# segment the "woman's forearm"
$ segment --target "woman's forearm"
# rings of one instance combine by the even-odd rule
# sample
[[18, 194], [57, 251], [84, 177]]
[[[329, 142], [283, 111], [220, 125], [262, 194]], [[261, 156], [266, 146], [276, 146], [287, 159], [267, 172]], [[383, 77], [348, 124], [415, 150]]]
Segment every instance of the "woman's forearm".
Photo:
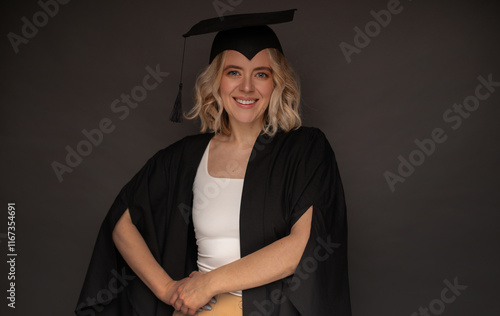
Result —
[[230, 292], [247, 289], [267, 284], [286, 277], [294, 273], [309, 239], [312, 215], [312, 205], [308, 210], [297, 222], [292, 229], [290, 234], [259, 250], [238, 260], [210, 272], [206, 276], [210, 285], [214, 293], [221, 293]]
[[158, 263], [149, 249], [143, 238], [131, 220], [129, 210], [127, 209], [117, 223], [113, 231], [112, 237], [117, 248], [127, 263], [136, 274], [151, 290], [157, 297], [161, 298], [166, 296], [170, 286], [174, 282], [165, 271]]

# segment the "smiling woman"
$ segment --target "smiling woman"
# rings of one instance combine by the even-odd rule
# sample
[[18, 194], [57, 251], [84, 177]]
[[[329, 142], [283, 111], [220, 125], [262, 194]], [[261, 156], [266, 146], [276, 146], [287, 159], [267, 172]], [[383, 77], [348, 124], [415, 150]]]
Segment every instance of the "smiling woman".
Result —
[[264, 114], [269, 104], [274, 87], [272, 79], [272, 71], [269, 65], [269, 53], [264, 49], [249, 60], [242, 54], [233, 50], [229, 50], [225, 57], [220, 89], [220, 93], [224, 110], [227, 114], [232, 125], [239, 124], [257, 124], [261, 130], [265, 123], [264, 118]]
[[[276, 48], [266, 48], [258, 53], [250, 60], [241, 53], [235, 50], [228, 50], [217, 55], [209, 66], [198, 77], [195, 88], [195, 105], [186, 117], [190, 119], [199, 117], [201, 121], [201, 133], [210, 130], [219, 131], [225, 135], [230, 134], [229, 119], [227, 109], [223, 106], [233, 104], [232, 99], [239, 97], [238, 105], [243, 108], [254, 108], [252, 100], [257, 100], [257, 94], [271, 91], [265, 102], [260, 101], [260, 106], [264, 108], [263, 122], [264, 133], [273, 136], [279, 128], [288, 131], [301, 125], [301, 119], [298, 111], [300, 102], [300, 94], [299, 79], [295, 72], [281, 52]], [[223, 93], [227, 93], [229, 98], [228, 102], [223, 102]], [[228, 89], [232, 89], [230, 97]], [[251, 104], [251, 107], [244, 107]]]
[[[222, 21], [217, 18], [200, 22], [188, 34], [202, 34], [211, 31], [219, 31], [212, 46], [210, 63], [197, 79], [194, 109], [185, 117], [200, 118], [202, 134], [187, 137], [157, 152], [121, 191], [102, 226], [78, 306], [77, 315], [98, 311], [103, 315], [168, 315], [233, 316], [266, 315], [276, 316], [327, 315], [351, 316], [347, 265], [347, 228], [343, 190], [333, 151], [324, 134], [318, 128], [302, 127], [299, 112], [300, 91], [297, 77], [284, 56], [282, 47], [275, 33], [267, 24], [292, 21], [294, 10], [280, 12], [229, 16]], [[85, 299], [96, 296], [110, 281], [109, 272], [123, 270], [138, 276], [124, 291], [97, 303]]]

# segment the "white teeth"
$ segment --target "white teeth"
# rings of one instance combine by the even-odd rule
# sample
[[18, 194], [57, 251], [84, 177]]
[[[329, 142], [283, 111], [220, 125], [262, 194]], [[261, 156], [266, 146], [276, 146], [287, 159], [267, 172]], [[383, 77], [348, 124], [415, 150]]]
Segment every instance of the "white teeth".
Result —
[[247, 105], [252, 104], [256, 102], [256, 100], [246, 100], [236, 99], [237, 102], [243, 104], [243, 105]]

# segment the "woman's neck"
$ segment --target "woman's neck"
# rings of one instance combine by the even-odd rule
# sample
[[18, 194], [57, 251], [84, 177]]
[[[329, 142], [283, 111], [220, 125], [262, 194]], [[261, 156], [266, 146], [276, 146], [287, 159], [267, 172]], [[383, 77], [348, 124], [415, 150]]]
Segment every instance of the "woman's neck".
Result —
[[238, 124], [230, 123], [231, 134], [227, 136], [227, 141], [231, 142], [240, 147], [253, 147], [254, 144], [257, 138], [260, 134], [263, 128], [263, 124]]

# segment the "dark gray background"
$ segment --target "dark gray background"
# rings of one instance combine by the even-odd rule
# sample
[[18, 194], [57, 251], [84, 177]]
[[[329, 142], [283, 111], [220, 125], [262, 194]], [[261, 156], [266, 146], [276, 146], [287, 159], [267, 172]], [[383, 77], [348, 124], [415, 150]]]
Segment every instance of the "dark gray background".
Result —
[[[234, 7], [233, 14], [299, 8], [294, 23], [275, 26], [286, 54], [302, 78], [304, 125], [319, 127], [326, 133], [337, 155], [348, 203], [350, 280], [354, 315], [409, 315], [439, 298], [446, 279], [468, 286], [454, 302], [446, 305], [443, 315], [499, 315], [499, 234], [499, 115], [500, 87], [454, 131], [441, 117], [445, 111], [474, 93], [480, 75], [500, 82], [499, 1], [401, 1], [403, 10], [348, 63], [338, 46], [342, 41], [353, 45], [354, 27], [364, 28], [373, 18], [369, 11], [386, 9], [388, 1], [243, 1]], [[0, 233], [6, 233], [7, 202], [17, 202], [17, 309], [6, 309], [6, 238], [1, 234], [2, 271], [1, 304], [2, 315], [72, 315], [101, 221], [119, 190], [153, 153], [183, 136], [198, 132], [195, 121], [178, 125], [167, 121], [176, 94], [182, 51], [182, 35], [197, 21], [218, 15], [211, 1], [73, 1], [59, 7], [59, 12], [15, 53], [6, 35], [10, 32], [20, 35], [24, 16], [30, 20], [40, 8], [36, 1], [2, 1], [2, 20], [1, 151], [1, 208]], [[67, 145], [74, 148], [84, 137], [80, 131], [94, 129], [104, 117], [110, 118], [116, 127], [72, 173], [65, 174], [61, 184], [51, 167], [53, 161], [64, 163]], [[414, 139], [430, 138], [433, 128], [442, 128], [448, 137], [404, 183], [398, 183], [392, 193], [383, 175], [385, 171], [397, 172], [399, 154], [406, 158], [417, 148]], [[110, 108], [112, 101], [141, 83], [146, 66], [156, 67], [171, 74], [123, 121]], [[197, 73], [206, 65], [212, 35], [188, 39], [184, 77], [184, 106], [192, 105], [190, 93]]]

